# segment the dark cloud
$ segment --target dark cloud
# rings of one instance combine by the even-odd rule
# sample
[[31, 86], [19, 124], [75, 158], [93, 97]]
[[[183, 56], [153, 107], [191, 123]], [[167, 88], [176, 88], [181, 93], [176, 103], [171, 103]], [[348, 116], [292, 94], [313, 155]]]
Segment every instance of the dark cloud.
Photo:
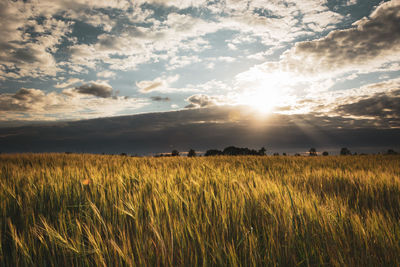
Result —
[[378, 93], [371, 96], [367, 98], [363, 98], [356, 102], [347, 104], [341, 105], [337, 107], [336, 111], [344, 115], [349, 116], [355, 116], [376, 117], [391, 122], [392, 127], [400, 127], [400, 90], [398, 90], [388, 93]]
[[254, 148], [265, 146], [269, 152], [287, 152], [291, 153], [305, 151], [314, 146], [319, 150], [326, 149], [337, 153], [341, 147], [346, 146], [352, 151], [365, 152], [375, 152], [392, 148], [399, 151], [400, 145], [400, 129], [394, 129], [375, 126], [375, 120], [357, 120], [349, 118], [308, 115], [272, 115], [265, 119], [261, 119], [247, 108], [231, 107], [211, 107], [213, 108], [193, 109], [172, 112], [144, 114], [129, 116], [106, 118], [72, 122], [54, 123], [50, 125], [6, 128], [0, 128], [0, 146], [3, 152], [39, 152], [52, 151], [59, 152], [70, 151], [77, 152], [136, 153], [140, 154], [166, 152], [176, 149], [180, 151], [187, 151], [190, 147], [200, 152], [210, 148], [221, 149], [230, 145]]
[[30, 89], [22, 88], [18, 90], [12, 97], [19, 100], [26, 100], [31, 98], [35, 98], [36, 99], [41, 97], [42, 95], [43, 97], [43, 93], [38, 93], [38, 91], [34, 89]]
[[326, 37], [316, 40], [297, 43], [294, 48], [285, 53], [283, 63], [285, 69], [301, 72], [315, 72], [346, 69], [356, 66], [367, 65], [376, 61], [380, 64], [388, 60], [393, 60], [393, 56], [400, 52], [400, 1], [391, 1], [382, 4], [371, 14], [369, 18], [364, 18], [354, 23], [354, 28], [343, 30], [335, 30], [329, 33]]
[[157, 102], [166, 102], [170, 101], [170, 98], [168, 97], [155, 96], [151, 97], [151, 100]]
[[26, 48], [21, 48], [16, 50], [13, 55], [14, 59], [17, 61], [21, 61], [29, 63], [40, 62], [40, 60], [36, 55], [37, 53], [38, 52], [33, 50], [28, 47], [24, 47]]
[[14, 94], [0, 94], [0, 111], [20, 111], [22, 112], [27, 111], [34, 110], [41, 106], [45, 101], [51, 102], [55, 101], [54, 96], [52, 95], [47, 95], [42, 91], [37, 89], [33, 89], [21, 88]]
[[213, 106], [217, 103], [216, 99], [207, 95], [201, 94], [195, 94], [197, 95], [193, 95], [186, 99], [190, 104], [188, 104], [185, 108], [201, 108]]
[[75, 88], [74, 91], [83, 94], [91, 95], [104, 98], [108, 98], [112, 96], [112, 87], [106, 84], [90, 83], [92, 84], [85, 84], [81, 86]]

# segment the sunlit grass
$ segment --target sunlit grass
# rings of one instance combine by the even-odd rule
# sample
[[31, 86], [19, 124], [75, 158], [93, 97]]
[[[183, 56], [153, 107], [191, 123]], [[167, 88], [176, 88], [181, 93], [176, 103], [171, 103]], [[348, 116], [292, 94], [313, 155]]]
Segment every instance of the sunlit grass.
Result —
[[159, 265], [182, 266], [204, 265], [245, 266], [399, 266], [400, 260], [400, 156], [265, 157], [153, 158], [134, 158], [117, 156], [46, 154], [30, 155], [0, 155], [0, 266], [150, 266]]

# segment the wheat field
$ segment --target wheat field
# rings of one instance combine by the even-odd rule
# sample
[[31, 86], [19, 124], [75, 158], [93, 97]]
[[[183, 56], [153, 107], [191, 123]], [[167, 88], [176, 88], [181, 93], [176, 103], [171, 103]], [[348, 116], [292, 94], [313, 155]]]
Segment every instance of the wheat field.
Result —
[[233, 156], [202, 157], [138, 158], [119, 156], [76, 154], [19, 154], [0, 156], [0, 266], [400, 266], [400, 156], [385, 156], [381, 155], [309, 157]]

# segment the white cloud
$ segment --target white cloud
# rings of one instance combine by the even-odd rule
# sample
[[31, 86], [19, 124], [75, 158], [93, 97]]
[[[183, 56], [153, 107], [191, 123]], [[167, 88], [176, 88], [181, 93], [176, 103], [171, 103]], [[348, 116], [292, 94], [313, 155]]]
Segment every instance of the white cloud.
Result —
[[161, 0], [146, 0], [148, 1], [142, 0], [138, 0], [137, 3], [138, 4], [148, 3], [153, 4], [163, 5], [168, 6], [172, 6], [177, 7], [182, 9], [187, 8], [192, 6], [197, 7], [206, 4], [206, 1], [204, 0], [167, 0], [169, 1]]
[[294, 47], [283, 54], [279, 63], [265, 63], [267, 69], [279, 69], [305, 75], [329, 75], [341, 73], [354, 70], [364, 71], [370, 71], [388, 62], [400, 60], [400, 12], [398, 12], [400, 5], [400, 1], [390, 1], [382, 4], [371, 14], [369, 18], [364, 18], [354, 23], [354, 27], [350, 29], [332, 31], [326, 37], [316, 40], [297, 43]]
[[357, 0], [347, 0], [346, 5], [347, 6], [349, 6], [357, 4]]
[[57, 46], [61, 41], [62, 37], [71, 32], [71, 27], [72, 23], [59, 20], [50, 17], [46, 17], [39, 21], [34, 18], [38, 15], [32, 4], [25, 4], [19, 1], [2, 1], [0, 4], [0, 33], [1, 37], [0, 44], [0, 63], [8, 72], [1, 72], [3, 79], [11, 76], [6, 74], [10, 72], [17, 78], [26, 76], [35, 77], [39, 77], [49, 75], [54, 77], [59, 70], [52, 54], [57, 50]]
[[213, 62], [209, 62], [211, 63], [207, 63], [206, 68], [209, 69], [214, 69], [215, 67], [215, 63]]
[[179, 75], [177, 75], [173, 76], [165, 77], [165, 76], [157, 78], [153, 80], [147, 80], [141, 81], [136, 83], [136, 85], [139, 89], [139, 92], [144, 93], [148, 93], [153, 91], [162, 92], [168, 92], [173, 91], [176, 89], [170, 87], [170, 85], [177, 81], [179, 79]]
[[[282, 113], [290, 114], [301, 113], [307, 113], [311, 112], [324, 114], [332, 116], [341, 116], [344, 114], [338, 113], [338, 107], [346, 105], [354, 105], [359, 102], [379, 96], [395, 96], [396, 92], [400, 92], [400, 78], [397, 78], [381, 82], [368, 84], [360, 87], [349, 89], [326, 92], [322, 92], [318, 94], [312, 94], [299, 98], [294, 102], [287, 106], [287, 107]], [[363, 110], [359, 110], [357, 116], [361, 117]], [[380, 109], [386, 109], [383, 104]]]
[[[89, 45], [85, 44], [77, 44], [71, 47], [71, 63], [94, 69], [99, 62], [110, 64], [109, 69], [122, 70], [136, 69], [138, 65], [153, 62], [159, 62], [159, 60], [175, 60], [179, 51], [199, 52], [204, 50], [210, 48], [209, 42], [202, 38], [205, 34], [217, 31], [220, 27], [214, 22], [209, 22], [187, 15], [183, 15], [175, 13], [170, 13], [165, 21], [161, 22], [157, 20], [152, 21], [153, 25], [147, 28], [133, 26], [124, 28], [122, 32], [118, 34], [108, 33], [99, 35], [97, 43]], [[181, 64], [176, 64], [178, 68]], [[193, 54], [192, 58], [197, 57]]]
[[219, 57], [215, 60], [229, 63], [236, 61], [236, 58], [227, 56], [221, 56]]
[[53, 87], [58, 88], [64, 88], [69, 87], [74, 84], [83, 82], [83, 80], [81, 79], [75, 78], [71, 78], [66, 81], [67, 82], [62, 83], [58, 83]]
[[227, 46], [230, 50], [237, 50], [238, 49], [237, 46], [231, 43], [228, 43]]
[[172, 58], [171, 58], [167, 66], [167, 70], [174, 70], [180, 68], [196, 63], [201, 62], [201, 59], [197, 56], [176, 56]]
[[260, 38], [264, 44], [270, 45], [274, 45], [278, 42], [286, 42], [291, 41], [300, 35], [314, 34], [314, 32], [321, 32], [329, 28], [331, 28], [342, 20], [343, 16], [328, 9], [326, 0], [312, 0], [296, 1], [292, 0], [286, 1], [275, 0], [269, 1], [262, 0], [242, 1], [230, 0], [232, 1], [226, 1], [226, 5], [220, 3], [219, 7], [214, 9], [215, 12], [226, 11], [230, 16], [222, 18], [220, 21], [231, 29], [236, 29], [244, 33], [252, 34]]
[[114, 78], [116, 77], [116, 73], [111, 71], [105, 70], [106, 71], [99, 72], [95, 75], [97, 75], [97, 77], [106, 78]]
[[[266, 43], [284, 42], [302, 33], [303, 29], [296, 26], [298, 19], [293, 19], [296, 14], [302, 17], [305, 24], [312, 20], [318, 27], [323, 28], [336, 22], [338, 15], [327, 10], [326, 1], [319, 0], [289, 1], [285, 4], [278, 0], [268, 1], [244, 1], [210, 2], [202, 0], [146, 1], [131, 1], [125, 0], [99, 1], [77, 0], [66, 1], [34, 0], [29, 2], [7, 1], [2, 3], [0, 17], [1, 22], [0, 32], [2, 36], [0, 62], [6, 66], [8, 71], [0, 70], [1, 79], [6, 79], [14, 75], [37, 77], [48, 75], [54, 76], [65, 67], [70, 67], [72, 73], [81, 72], [86, 68], [95, 69], [99, 63], [108, 64], [110, 69], [117, 70], [136, 69], [138, 65], [163, 60], [173, 60], [181, 50], [199, 52], [212, 47], [203, 36], [224, 29], [236, 30], [241, 32], [227, 45], [234, 50], [239, 43], [252, 42], [256, 36]], [[154, 11], [140, 7], [144, 2], [181, 8], [192, 6], [214, 10], [218, 7], [219, 12], [215, 18], [207, 21], [187, 14], [173, 13], [168, 14], [165, 20], [159, 20], [153, 17]], [[85, 22], [108, 32], [98, 36], [97, 43], [91, 44], [79, 43], [77, 38], [72, 36], [72, 23], [67, 21], [72, 19]], [[69, 62], [56, 62], [53, 57], [64, 37], [75, 44], [70, 48], [71, 56]], [[125, 23], [126, 18], [132, 23], [147, 23], [146, 27]], [[118, 9], [117, 15], [111, 16], [108, 9]], [[28, 28], [34, 28], [35, 37], [30, 36]], [[271, 17], [261, 15], [258, 11], [270, 13]], [[38, 17], [43, 18], [43, 22], [35, 21]], [[221, 16], [221, 12], [227, 12], [228, 16]], [[122, 28], [118, 26], [124, 21]], [[61, 15], [64, 19], [60, 20]]]
[[263, 60], [264, 60], [273, 53], [273, 50], [271, 50], [264, 52], [260, 52], [253, 54], [247, 56], [248, 59]]
[[[274, 100], [276, 106], [293, 104], [295, 100], [302, 99], [311, 95], [320, 94], [327, 91], [338, 82], [348, 79], [356, 78], [357, 74], [376, 72], [395, 71], [399, 68], [400, 52], [400, 13], [396, 7], [400, 7], [400, 2], [391, 1], [381, 4], [369, 17], [356, 22], [353, 28], [345, 30], [334, 30], [325, 37], [315, 40], [298, 43], [281, 55], [280, 60], [273, 62], [266, 62], [256, 66], [236, 76], [234, 89], [237, 93], [239, 101], [244, 101], [248, 98], [248, 102], [256, 101], [257, 96], [264, 96]], [[306, 104], [307, 109], [300, 108], [301, 112], [309, 112], [310, 106]]]
[[210, 92], [222, 94], [225, 94], [232, 90], [232, 88], [227, 84], [225, 82], [213, 79], [204, 83], [195, 85], [190, 85], [187, 87], [191, 88], [195, 88], [202, 92]]

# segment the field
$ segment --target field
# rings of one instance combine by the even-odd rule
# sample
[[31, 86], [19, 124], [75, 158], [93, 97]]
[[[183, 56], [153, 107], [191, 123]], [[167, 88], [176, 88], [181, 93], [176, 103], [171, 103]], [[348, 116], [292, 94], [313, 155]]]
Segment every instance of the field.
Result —
[[0, 155], [0, 266], [237, 266], [400, 266], [400, 156], [382, 156], [273, 157], [269, 156], [137, 158], [123, 156], [59, 154], [24, 154], [20, 155]]

